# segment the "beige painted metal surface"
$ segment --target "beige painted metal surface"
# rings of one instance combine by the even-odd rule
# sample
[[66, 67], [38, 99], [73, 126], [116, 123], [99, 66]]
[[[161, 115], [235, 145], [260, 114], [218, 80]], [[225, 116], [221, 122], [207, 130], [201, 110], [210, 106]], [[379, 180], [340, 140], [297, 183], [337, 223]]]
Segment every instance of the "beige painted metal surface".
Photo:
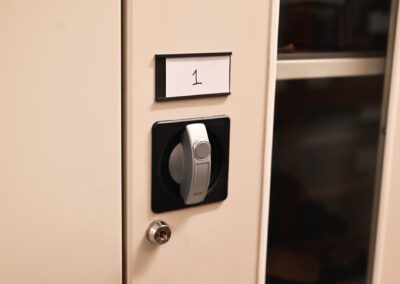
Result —
[[120, 33], [120, 1], [13, 0], [0, 2], [0, 284], [52, 284], [56, 283], [75, 284], [120, 284], [122, 271], [121, 226], [121, 146]]
[[269, 219], [269, 207], [270, 187], [272, 160], [273, 134], [274, 124], [275, 95], [277, 72], [277, 55], [279, 19], [279, 0], [270, 0], [270, 12], [268, 42], [270, 47], [268, 52], [267, 101], [265, 120], [264, 152], [263, 171], [264, 180], [263, 181], [262, 189], [260, 219], [260, 230], [257, 279], [257, 284], [264, 284], [266, 278], [267, 256], [268, 223]]
[[[276, 49], [276, 22], [270, 20], [271, 2], [254, 0], [223, 1], [163, 0], [150, 1], [126, 0], [126, 7], [126, 149], [126, 208], [127, 283], [263, 283], [266, 246], [270, 156], [272, 141], [273, 111]], [[121, 283], [122, 263], [121, 237], [120, 56], [120, 3], [116, 1], [82, 1], [19, 0], [0, 2], [0, 283], [75, 283]], [[151, 126], [155, 121], [216, 115], [225, 114], [231, 116], [231, 144], [228, 198], [225, 202], [160, 214], [152, 213], [150, 207], [151, 165]], [[232, 51], [231, 97], [154, 103], [154, 54]], [[400, 65], [398, 41], [394, 61], [383, 178], [374, 279], [374, 283], [396, 283], [400, 281], [397, 265], [400, 261], [398, 191], [400, 180], [396, 171], [400, 166], [399, 108], [400, 83], [397, 79]], [[155, 219], [163, 219], [171, 225], [173, 234], [171, 241], [163, 247], [152, 247], [145, 238], [146, 227]], [[263, 172], [265, 177], [264, 190], [262, 195]]]
[[[400, 82], [399, 78], [400, 72], [400, 30], [397, 23], [395, 35], [393, 53], [393, 61], [391, 69], [391, 80], [389, 90], [389, 94], [386, 137], [383, 161], [383, 168], [378, 223], [378, 231], [376, 245], [373, 280], [373, 284], [391, 284], [400, 282], [400, 272], [398, 267], [400, 262], [400, 208], [398, 204], [400, 199], [400, 177], [399, 173], [400, 165], [400, 102]], [[397, 5], [397, 20], [400, 16], [400, 11]]]
[[[127, 283], [186, 283], [256, 283], [259, 246], [263, 167], [264, 131], [267, 85], [269, 14], [269, 1], [258, 0], [218, 1], [173, 0], [167, 1], [162, 0], [150, 1], [132, 0], [126, 2], [126, 124], [126, 149], [127, 255]], [[155, 121], [218, 115], [230, 115], [231, 123], [229, 186], [228, 198], [224, 202], [160, 214], [153, 214], [150, 207], [151, 175], [151, 127]], [[231, 96], [224, 98], [210, 98], [160, 103], [155, 103], [154, 55], [171, 53], [224, 52], [232, 51], [231, 82]], [[155, 219], [162, 219], [172, 227], [172, 239], [163, 247], [152, 247], [145, 238], [146, 227]]]

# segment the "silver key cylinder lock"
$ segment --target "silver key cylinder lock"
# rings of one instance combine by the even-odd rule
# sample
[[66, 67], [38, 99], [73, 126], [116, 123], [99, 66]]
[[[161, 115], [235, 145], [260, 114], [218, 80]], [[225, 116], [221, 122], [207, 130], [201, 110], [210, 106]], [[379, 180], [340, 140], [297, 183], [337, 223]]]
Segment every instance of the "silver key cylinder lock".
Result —
[[168, 224], [163, 221], [159, 220], [155, 220], [157, 221], [152, 222], [147, 230], [147, 239], [154, 245], [158, 245], [156, 246], [162, 245], [166, 243], [170, 240], [171, 236], [171, 230]]

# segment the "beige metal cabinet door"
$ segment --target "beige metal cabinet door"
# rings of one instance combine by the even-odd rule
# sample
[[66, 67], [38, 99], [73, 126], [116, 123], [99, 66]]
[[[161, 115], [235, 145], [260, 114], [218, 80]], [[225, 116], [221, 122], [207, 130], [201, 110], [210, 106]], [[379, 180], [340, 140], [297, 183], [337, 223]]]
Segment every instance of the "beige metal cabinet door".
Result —
[[[277, 41], [279, 1], [190, 1], [178, 0], [149, 2], [134, 0], [125, 2], [124, 12], [125, 60], [124, 64], [126, 140], [125, 148], [126, 232], [126, 283], [264, 283], [265, 277], [270, 172], [275, 86], [275, 80], [280, 77], [293, 78], [293, 65], [277, 64]], [[223, 202], [159, 214], [152, 213], [151, 206], [151, 128], [155, 121], [182, 119], [220, 115], [222, 113], [231, 117], [231, 132], [228, 198]], [[231, 84], [231, 96], [224, 98], [209, 98], [161, 103], [155, 103], [155, 54], [221, 52], [232, 51]], [[395, 53], [390, 101], [388, 137], [386, 144], [378, 235], [373, 283], [394, 283], [398, 276], [394, 267], [397, 251], [395, 226], [389, 226], [389, 221], [397, 222], [395, 200], [395, 188], [398, 183], [393, 173], [397, 160], [393, 153], [397, 139], [395, 134], [398, 82], [396, 78], [398, 58]], [[352, 76], [356, 73], [360, 76], [383, 74], [385, 62], [381, 57], [371, 59], [318, 61], [309, 71], [311, 77], [331, 77], [341, 73], [341, 77]], [[158, 218], [169, 223], [172, 229], [172, 240], [162, 248], [153, 246], [146, 240], [145, 233], [150, 223]], [[319, 64], [334, 63], [330, 68], [324, 68]]]
[[[269, 1], [228, 0], [216, 1], [211, 0], [201, 1], [174, 0], [170, 1], [148, 1], [134, 0], [125, 2], [125, 28], [126, 43], [125, 47], [126, 117], [126, 213], [127, 283], [192, 283], [256, 283], [258, 261], [263, 167], [264, 133], [267, 84], [267, 63], [269, 23]], [[155, 121], [202, 117], [214, 115], [227, 115], [231, 118], [228, 198], [222, 202], [158, 214], [151, 211], [151, 128]], [[231, 96], [224, 97], [158, 103], [155, 102], [155, 54], [198, 53], [203, 52], [232, 52], [231, 71]], [[172, 226], [172, 239], [162, 247], [154, 247], [146, 240], [145, 233], [150, 223], [160, 218]]]
[[121, 26], [121, 9], [119, 1], [16, 0], [12, 1], [0, 1], [0, 284], [46, 284], [63, 283], [86, 284], [91, 283], [120, 284], [122, 280], [121, 168], [121, 74], [120, 70]]

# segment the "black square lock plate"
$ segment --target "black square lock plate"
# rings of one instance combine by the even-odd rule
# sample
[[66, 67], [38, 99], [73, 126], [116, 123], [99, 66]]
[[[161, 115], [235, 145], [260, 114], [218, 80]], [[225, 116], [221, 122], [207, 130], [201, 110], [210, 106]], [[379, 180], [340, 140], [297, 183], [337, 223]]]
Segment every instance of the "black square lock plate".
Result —
[[[206, 204], [225, 200], [227, 196], [228, 182], [229, 151], [230, 121], [228, 116], [214, 116], [212, 117], [167, 121], [160, 121], [153, 124], [152, 131], [152, 190], [151, 207], [153, 212], [158, 213]], [[169, 172], [169, 158], [175, 146], [179, 144], [181, 136], [187, 125], [193, 123], [203, 123], [206, 127], [212, 151], [211, 154], [211, 177], [207, 195], [205, 199], [202, 203], [190, 205], [186, 205], [180, 195], [180, 185], [173, 180]]]

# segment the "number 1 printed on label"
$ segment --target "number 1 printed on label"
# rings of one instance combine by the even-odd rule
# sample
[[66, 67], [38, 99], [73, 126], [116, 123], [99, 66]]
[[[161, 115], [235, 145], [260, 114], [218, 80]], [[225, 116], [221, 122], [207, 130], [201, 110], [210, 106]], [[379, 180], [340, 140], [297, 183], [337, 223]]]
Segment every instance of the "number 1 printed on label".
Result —
[[195, 83], [193, 83], [193, 85], [197, 85], [202, 84], [202, 82], [198, 82], [197, 75], [197, 68], [192, 75], [193, 76], [195, 76]]

